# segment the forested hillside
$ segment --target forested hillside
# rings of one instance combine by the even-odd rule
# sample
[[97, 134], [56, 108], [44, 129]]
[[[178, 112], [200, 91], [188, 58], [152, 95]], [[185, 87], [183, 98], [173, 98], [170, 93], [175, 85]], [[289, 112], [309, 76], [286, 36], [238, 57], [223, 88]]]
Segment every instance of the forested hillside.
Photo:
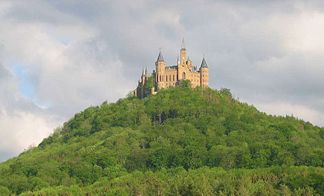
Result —
[[254, 106], [234, 100], [229, 90], [193, 89], [183, 86], [160, 91], [157, 95], [141, 100], [132, 97], [122, 99], [115, 103], [105, 103], [96, 107], [91, 107], [77, 114], [35, 148], [28, 150], [17, 157], [0, 164], [0, 195], [12, 194], [35, 195], [61, 194], [68, 195], [80, 194], [133, 195], [281, 195], [324, 195], [324, 129], [290, 116], [282, 117], [268, 115], [258, 111]]

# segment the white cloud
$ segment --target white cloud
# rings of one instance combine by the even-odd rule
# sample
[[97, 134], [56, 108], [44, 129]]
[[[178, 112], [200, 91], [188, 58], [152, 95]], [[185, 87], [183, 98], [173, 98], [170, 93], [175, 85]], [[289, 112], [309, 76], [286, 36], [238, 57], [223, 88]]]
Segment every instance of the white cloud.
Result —
[[317, 11], [311, 11], [307, 10], [305, 11], [299, 12], [292, 14], [282, 14], [271, 17], [267, 24], [271, 27], [274, 32], [281, 36], [282, 40], [283, 47], [293, 52], [315, 55], [323, 54], [324, 50], [324, 41], [323, 37], [324, 31], [324, 13]]
[[[5, 154], [0, 155], [0, 161], [10, 156], [15, 155], [32, 144], [37, 144], [55, 128], [68, 119], [75, 113], [91, 105], [97, 105], [107, 99], [111, 101], [123, 96], [131, 89], [131, 85], [123, 74], [123, 66], [121, 62], [105, 44], [98, 39], [96, 29], [71, 16], [64, 15], [69, 22], [55, 25], [34, 20], [28, 21], [17, 20], [13, 18], [10, 19], [0, 15], [1, 26], [0, 30], [1, 38], [0, 59], [2, 63], [0, 71], [0, 92], [1, 113], [0, 120], [0, 151]], [[27, 79], [32, 84], [34, 91], [28, 98], [22, 94], [21, 89]], [[22, 79], [16, 72], [18, 63], [18, 69], [23, 69], [26, 78]], [[51, 15], [52, 9], [47, 13]], [[74, 21], [73, 25], [69, 21]]]
[[274, 102], [272, 103], [256, 103], [256, 107], [262, 111], [275, 115], [286, 115], [290, 116], [292, 115], [300, 119], [302, 119], [315, 123], [319, 124], [323, 124], [322, 120], [324, 119], [324, 115], [320, 112], [309, 108], [309, 107], [302, 105], [280, 102]]
[[[0, 110], [0, 139], [1, 137], [0, 147], [1, 151], [5, 151], [11, 156], [15, 155], [22, 152], [26, 148], [31, 145], [37, 145], [43, 138], [47, 137], [58, 124], [58, 122], [50, 118], [50, 116], [38, 115], [34, 113], [21, 111], [17, 111], [8, 113], [6, 110]], [[0, 162], [6, 157], [0, 156]]]
[[5, 2], [1, 2], [0, 5], [0, 16], [6, 14], [8, 10], [9, 10], [12, 5], [11, 2], [7, 1], [3, 1]]
[[53, 130], [59, 123], [59, 121], [54, 115], [46, 114], [46, 112], [42, 111], [30, 101], [21, 96], [19, 92], [18, 82], [12, 74], [7, 68], [0, 64], [0, 103], [0, 161], [2, 161], [9, 157], [16, 155], [24, 150], [30, 145], [37, 144]]

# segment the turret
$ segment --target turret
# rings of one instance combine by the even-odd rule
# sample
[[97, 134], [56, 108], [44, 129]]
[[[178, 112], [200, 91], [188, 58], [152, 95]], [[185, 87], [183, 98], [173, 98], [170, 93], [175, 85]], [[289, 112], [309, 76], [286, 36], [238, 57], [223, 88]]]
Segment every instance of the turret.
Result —
[[207, 87], [208, 85], [209, 75], [208, 77], [209, 72], [208, 74], [209, 70], [208, 72], [208, 66], [206, 62], [205, 58], [203, 58], [200, 68], [200, 86], [203, 87]]
[[143, 85], [145, 82], [145, 78], [146, 72], [145, 74], [145, 69], [142, 70], [141, 81]]
[[165, 79], [164, 76], [166, 64], [166, 62], [165, 62], [161, 51], [160, 50], [156, 63], [155, 62], [156, 68], [156, 72], [155, 76], [156, 76], [155, 80], [157, 84], [158, 88], [163, 88], [163, 86], [161, 86], [161, 81], [162, 83]]
[[178, 67], [178, 79], [181, 80], [187, 79], [186, 73], [187, 71], [187, 66], [186, 61], [187, 59], [186, 54], [186, 50], [184, 40], [183, 38], [180, 51], [180, 57]]
[[147, 79], [149, 76], [148, 71], [146, 66], [145, 71], [145, 73], [144, 74]]

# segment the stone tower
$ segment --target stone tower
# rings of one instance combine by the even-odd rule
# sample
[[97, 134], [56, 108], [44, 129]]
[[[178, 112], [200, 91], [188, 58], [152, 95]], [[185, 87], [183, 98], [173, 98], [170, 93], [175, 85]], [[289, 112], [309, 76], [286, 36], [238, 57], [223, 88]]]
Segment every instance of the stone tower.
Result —
[[157, 88], [160, 89], [165, 87], [164, 83], [165, 77], [166, 62], [165, 62], [161, 51], [160, 51], [156, 62], [155, 63], [156, 68], [155, 81]]
[[205, 58], [203, 58], [200, 68], [200, 86], [203, 87], [207, 87], [208, 85], [209, 78], [208, 73], [209, 75], [208, 70], [208, 68]]
[[178, 80], [186, 80], [188, 78], [187, 67], [187, 62], [186, 64], [187, 57], [186, 50], [184, 42], [184, 40], [182, 40], [182, 42], [180, 52], [180, 60], [178, 66]]

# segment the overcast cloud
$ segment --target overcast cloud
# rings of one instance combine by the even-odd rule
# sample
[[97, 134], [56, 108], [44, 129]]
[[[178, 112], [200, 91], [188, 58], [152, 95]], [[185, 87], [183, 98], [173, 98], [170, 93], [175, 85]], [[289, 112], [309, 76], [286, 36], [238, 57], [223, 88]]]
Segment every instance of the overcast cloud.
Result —
[[82, 0], [78, 1], [52, 0], [1, 0], [0, 5], [0, 162], [15, 156], [31, 145], [36, 145], [54, 129], [86, 107], [99, 104], [106, 100], [112, 102], [124, 96], [135, 87], [142, 68], [147, 66], [152, 70], [160, 47], [168, 64], [175, 64], [181, 41], [184, 36], [189, 55], [195, 64], [199, 65], [204, 54], [210, 69], [210, 86], [217, 89], [223, 87], [230, 88], [233, 94], [241, 100], [252, 104], [261, 110], [272, 114], [293, 115], [324, 127], [324, 1], [300, 1], [296, 0], [286, 1], [244, 1], [236, 0], [210, 1], [206, 0], [178, 1], [126, 1]]

